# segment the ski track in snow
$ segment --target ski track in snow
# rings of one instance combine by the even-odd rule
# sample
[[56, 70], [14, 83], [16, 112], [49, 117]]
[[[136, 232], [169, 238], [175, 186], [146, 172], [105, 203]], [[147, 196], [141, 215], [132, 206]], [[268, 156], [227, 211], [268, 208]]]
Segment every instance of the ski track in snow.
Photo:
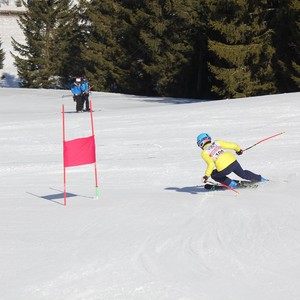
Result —
[[[97, 300], [101, 299], [134, 300], [236, 300], [298, 300], [300, 296], [300, 207], [297, 187], [300, 163], [298, 154], [300, 113], [299, 94], [279, 95], [243, 99], [184, 104], [177, 104], [171, 99], [149, 98], [103, 93], [92, 93], [93, 100], [97, 158], [101, 198], [95, 199], [93, 165], [67, 169], [67, 208], [63, 206], [62, 134], [61, 106], [64, 102], [67, 112], [73, 112], [75, 107], [71, 98], [60, 98], [69, 91], [0, 89], [0, 96], [4, 106], [0, 114], [0, 182], [2, 193], [0, 204], [1, 221], [0, 276], [2, 300], [15, 300], [21, 297], [32, 300]], [[206, 192], [201, 182], [205, 167], [196, 144], [196, 136], [204, 130], [214, 137], [237, 142], [244, 148], [267, 136], [284, 131], [283, 135], [256, 146], [238, 158], [243, 167], [260, 173], [271, 180], [254, 190], [241, 190], [239, 196], [230, 191]], [[66, 135], [69, 139], [91, 135], [89, 114], [66, 113]]]

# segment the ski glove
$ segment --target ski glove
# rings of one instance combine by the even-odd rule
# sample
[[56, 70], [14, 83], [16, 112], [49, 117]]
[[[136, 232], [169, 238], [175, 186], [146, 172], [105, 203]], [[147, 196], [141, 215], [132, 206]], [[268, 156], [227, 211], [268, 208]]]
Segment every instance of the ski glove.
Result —
[[202, 179], [203, 182], [206, 183], [209, 177], [205, 175]]
[[241, 150], [236, 152], [237, 155], [242, 155], [243, 154], [243, 150], [241, 148]]

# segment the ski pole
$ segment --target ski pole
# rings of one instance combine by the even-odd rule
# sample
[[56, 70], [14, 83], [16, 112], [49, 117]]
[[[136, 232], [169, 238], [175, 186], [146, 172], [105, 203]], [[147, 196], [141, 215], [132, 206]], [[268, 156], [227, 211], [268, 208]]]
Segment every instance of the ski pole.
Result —
[[73, 97], [73, 95], [62, 95], [62, 98], [71, 97]]
[[250, 146], [247, 148], [243, 150], [242, 151], [242, 152], [246, 152], [245, 151], [250, 149], [255, 146], [267, 140], [283, 134], [286, 132], [282, 132], [277, 134], [276, 134], [269, 137], [263, 139], [257, 142], [251, 146]]

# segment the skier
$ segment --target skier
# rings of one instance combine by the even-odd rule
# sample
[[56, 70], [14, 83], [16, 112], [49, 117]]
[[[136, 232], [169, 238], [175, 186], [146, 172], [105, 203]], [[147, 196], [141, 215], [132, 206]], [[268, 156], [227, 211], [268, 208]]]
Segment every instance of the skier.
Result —
[[244, 170], [236, 159], [235, 155], [229, 151], [224, 151], [227, 149], [235, 151], [237, 155], [241, 155], [243, 151], [237, 144], [230, 142], [226, 142], [221, 140], [217, 140], [212, 142], [211, 137], [206, 133], [201, 133], [197, 138], [197, 144], [202, 150], [201, 156], [207, 164], [205, 175], [202, 180], [205, 184], [210, 177], [216, 181], [225, 185], [235, 188], [238, 184], [238, 182], [230, 179], [230, 178], [226, 176], [233, 172], [234, 173], [243, 179], [255, 182], [264, 182], [268, 180], [259, 175], [247, 170]]
[[83, 106], [85, 103], [85, 111], [90, 111], [89, 104], [89, 92], [90, 88], [89, 87], [89, 83], [85, 75], [82, 77], [82, 81], [83, 81], [81, 85], [82, 96]]
[[76, 103], [76, 112], [82, 112], [83, 110], [83, 101], [82, 97], [81, 82], [81, 78], [77, 77], [74, 83], [72, 84], [71, 91], [73, 94], [73, 98]]

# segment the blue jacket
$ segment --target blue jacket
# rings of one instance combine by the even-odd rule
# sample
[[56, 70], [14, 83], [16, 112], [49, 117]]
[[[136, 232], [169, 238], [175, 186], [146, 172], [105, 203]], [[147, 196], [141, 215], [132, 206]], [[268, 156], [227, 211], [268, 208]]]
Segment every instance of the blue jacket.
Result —
[[71, 88], [71, 93], [72, 91], [73, 95], [80, 95], [82, 93], [81, 86], [82, 85], [74, 83]]
[[88, 81], [84, 81], [81, 85], [81, 90], [82, 92], [86, 92], [86, 94], [89, 90], [89, 85]]

